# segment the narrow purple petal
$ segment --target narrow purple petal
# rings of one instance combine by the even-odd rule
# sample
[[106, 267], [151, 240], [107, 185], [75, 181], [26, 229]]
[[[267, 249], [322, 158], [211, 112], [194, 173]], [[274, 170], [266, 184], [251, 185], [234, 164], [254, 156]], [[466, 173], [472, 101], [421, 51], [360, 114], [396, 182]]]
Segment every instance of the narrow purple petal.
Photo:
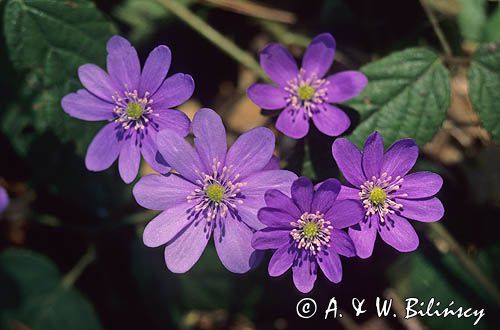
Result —
[[254, 233], [252, 238], [251, 243], [254, 248], [259, 250], [276, 249], [281, 247], [285, 245], [289, 245], [291, 236], [290, 235], [290, 230], [269, 228], [265, 228]]
[[167, 74], [170, 67], [171, 61], [171, 52], [169, 48], [164, 45], [160, 45], [151, 51], [146, 61], [140, 77], [139, 91], [140, 95], [144, 95], [145, 91], [152, 95], [156, 92], [164, 80]]
[[164, 81], [155, 94], [153, 94], [152, 98], [154, 102], [155, 109], [168, 109], [179, 105], [185, 102], [192, 96], [194, 89], [194, 81], [192, 77], [187, 74], [177, 73]]
[[361, 152], [357, 149], [355, 145], [349, 141], [345, 139], [341, 138], [335, 140], [332, 146], [332, 155], [344, 177], [354, 186], [359, 187], [366, 181], [366, 179], [362, 170], [362, 156]]
[[277, 170], [281, 169], [280, 162], [280, 161], [277, 157], [273, 155], [266, 166], [261, 170]]
[[170, 129], [177, 132], [179, 134], [184, 137], [188, 135], [190, 128], [191, 123], [189, 118], [186, 114], [181, 111], [173, 109], [167, 109], [154, 112], [159, 115], [152, 119], [154, 123], [158, 125], [158, 130], [160, 131], [164, 129]]
[[293, 182], [291, 190], [291, 195], [294, 202], [299, 208], [302, 213], [307, 212], [312, 212], [311, 207], [313, 199], [314, 194], [314, 190], [313, 186], [311, 182], [307, 177], [301, 177]]
[[348, 257], [352, 257], [356, 255], [356, 250], [353, 241], [345, 231], [337, 229], [332, 229], [330, 235], [330, 239], [331, 245], [329, 249], [333, 249], [337, 253], [344, 256]]
[[314, 286], [317, 276], [317, 265], [315, 261], [310, 259], [307, 255], [303, 256], [299, 256], [294, 262], [294, 265], [292, 266], [293, 276], [293, 281], [296, 287], [299, 291], [303, 293], [307, 293], [311, 291]]
[[398, 176], [403, 177], [414, 165], [418, 157], [418, 147], [413, 139], [401, 139], [403, 140], [396, 141], [387, 151], [384, 156], [381, 172], [386, 173], [394, 178]]
[[241, 188], [242, 195], [244, 196], [244, 205], [254, 207], [258, 209], [265, 206], [264, 194], [270, 189], [275, 189], [289, 194], [293, 181], [297, 179], [297, 175], [291, 171], [281, 170], [267, 170], [254, 173], [243, 180], [247, 184]]
[[272, 208], [268, 207], [263, 207], [258, 212], [258, 219], [265, 225], [269, 227], [275, 228], [286, 229], [290, 231], [292, 229], [291, 222], [296, 221], [298, 218], [293, 217], [293, 216], [283, 209]]
[[7, 207], [9, 203], [9, 198], [6, 190], [2, 187], [0, 187], [0, 212], [3, 212]]
[[297, 64], [287, 49], [279, 44], [273, 43], [266, 46], [260, 53], [260, 64], [271, 80], [272, 80], [282, 86], [286, 86], [288, 82], [296, 77], [299, 72]]
[[214, 236], [215, 246], [219, 257], [223, 265], [230, 271], [234, 273], [245, 273], [255, 266], [257, 259], [257, 253], [251, 244], [253, 232], [251, 229], [242, 222], [230, 216], [229, 216], [222, 222], [222, 226], [218, 225], [217, 224], [214, 230]]
[[263, 127], [258, 127], [246, 132], [239, 137], [230, 148], [226, 157], [226, 166], [233, 166], [233, 174], [239, 174], [242, 178], [254, 172], [262, 169], [269, 161], [273, 153], [275, 145], [275, 137], [271, 130]]
[[411, 224], [407, 220], [402, 217], [398, 216], [394, 214], [390, 214], [388, 220], [384, 224], [379, 226], [379, 230], [381, 238], [388, 244], [395, 248], [397, 250], [401, 252], [407, 252], [414, 251], [418, 247], [419, 243], [419, 239], [417, 234]]
[[374, 132], [369, 136], [365, 142], [363, 150], [362, 163], [363, 170], [366, 178], [370, 179], [374, 176], [378, 178], [381, 174], [380, 171], [382, 164], [384, 156], [384, 144], [382, 136], [378, 132]]
[[[260, 207], [255, 207], [251, 205], [247, 205], [244, 201], [244, 203], [238, 206], [235, 216], [236, 217], [243, 222], [248, 226], [254, 230], [258, 230], [262, 229], [266, 227], [258, 218], [258, 212]], [[262, 203], [261, 207], [264, 205]]]
[[159, 173], [164, 174], [168, 173], [171, 169], [166, 162], [163, 157], [158, 151], [157, 144], [156, 145], [157, 132], [153, 129], [146, 131], [142, 143], [141, 152], [145, 161], [151, 168]]
[[304, 113], [302, 109], [298, 110], [298, 113], [295, 113], [295, 110], [288, 108], [281, 112], [278, 118], [275, 127], [281, 132], [289, 137], [296, 139], [300, 139], [307, 135], [309, 128], [309, 119]]
[[166, 264], [169, 270], [175, 273], [184, 273], [191, 269], [193, 266], [199, 259], [207, 244], [212, 232], [211, 223], [209, 223], [203, 219], [193, 223], [188, 227], [173, 238], [166, 246], [164, 255]]
[[94, 95], [104, 100], [114, 103], [113, 96], [119, 89], [113, 80], [109, 76], [106, 72], [96, 65], [92, 64], [84, 64], [78, 68], [78, 72], [79, 78], [83, 86], [90, 92]]
[[187, 209], [191, 206], [184, 201], [173, 206], [162, 212], [147, 224], [143, 232], [143, 241], [146, 246], [151, 247], [157, 247], [167, 243], [170, 241], [185, 228], [192, 223], [192, 219], [188, 219]]
[[254, 84], [248, 88], [247, 93], [248, 96], [255, 104], [264, 109], [271, 110], [275, 110], [284, 108], [287, 104], [286, 99], [288, 94], [283, 88], [268, 84], [257, 83], [259, 84]]
[[268, 268], [269, 275], [275, 277], [280, 276], [286, 272], [292, 265], [296, 254], [294, 250], [288, 245], [284, 245], [277, 250], [276, 251], [271, 258], [269, 263]]
[[364, 74], [358, 71], [343, 71], [330, 76], [326, 79], [329, 83], [327, 87], [327, 101], [333, 103], [341, 103], [350, 99], [358, 95], [364, 88], [367, 84], [368, 80]]
[[347, 199], [345, 200], [334, 201], [333, 205], [325, 215], [325, 219], [331, 221], [333, 228], [345, 228], [356, 224], [360, 222], [364, 217], [365, 211], [362, 205], [362, 203], [358, 200]]
[[352, 240], [355, 246], [357, 255], [361, 258], [365, 259], [371, 256], [373, 251], [375, 240], [376, 240], [378, 223], [378, 215], [374, 215], [370, 219], [361, 222], [357, 225], [349, 228], [348, 233]]
[[300, 210], [290, 197], [282, 192], [275, 189], [271, 189], [266, 192], [264, 197], [267, 206], [273, 208], [278, 208], [284, 210], [288, 213], [295, 219], [299, 219], [302, 214]]
[[75, 93], [71, 93], [63, 97], [61, 101], [61, 105], [64, 111], [74, 118], [91, 121], [109, 120], [113, 118], [113, 111], [114, 105], [99, 98], [98, 98], [91, 94], [87, 90], [81, 89]]
[[319, 107], [319, 112], [313, 114], [312, 118], [315, 125], [321, 132], [329, 136], [338, 136], [345, 132], [349, 127], [351, 122], [348, 116], [339, 108], [335, 106], [325, 103]]
[[227, 150], [226, 133], [221, 117], [214, 111], [211, 109], [205, 108], [200, 110], [194, 115], [192, 126], [193, 133], [195, 137], [194, 142], [198, 153], [205, 166], [207, 173], [212, 171], [212, 167], [214, 164], [214, 159], [217, 162], [221, 162], [221, 170], [224, 165]]
[[319, 211], [320, 213], [324, 214], [331, 208], [337, 197], [340, 191], [341, 186], [339, 181], [336, 179], [328, 179], [322, 183], [320, 187], [315, 191], [312, 203], [311, 210], [313, 212]]
[[199, 186], [197, 186], [175, 174], [170, 174], [166, 176], [162, 176], [154, 174], [150, 174], [143, 177], [136, 183], [133, 189], [133, 194], [137, 203], [145, 208], [153, 210], [166, 210], [174, 207], [187, 201], [187, 196], [191, 194]]
[[126, 89], [130, 91], [137, 90], [139, 85], [140, 75], [140, 62], [136, 50], [125, 38], [118, 36], [112, 36], [109, 40], [106, 47], [108, 52], [107, 61], [107, 70], [112, 78], [114, 78], [121, 88], [121, 90]]
[[399, 195], [406, 194], [405, 199], [414, 199], [430, 197], [434, 195], [441, 189], [443, 182], [442, 178], [438, 174], [430, 172], [416, 172], [405, 176], [404, 181], [397, 193]]
[[158, 133], [157, 140], [158, 150], [170, 166], [187, 179], [192, 182], [196, 182], [199, 176], [196, 172], [201, 170], [204, 168], [198, 155], [190, 144], [180, 135], [176, 132], [169, 129], [164, 129]]
[[331, 282], [335, 283], [339, 283], [342, 278], [342, 267], [340, 258], [338, 254], [334, 250], [330, 248], [331, 249], [325, 250], [321, 253], [319, 253], [317, 258], [318, 264], [321, 269], [325, 275]]
[[121, 149], [118, 162], [119, 166], [119, 171], [120, 175], [123, 180], [127, 184], [131, 182], [136, 178], [139, 168], [141, 156], [140, 148], [137, 144], [135, 134], [132, 134], [132, 136], [126, 138], [122, 141], [121, 145]]
[[308, 76], [314, 75], [319, 78], [323, 77], [327, 73], [333, 62], [334, 56], [335, 55], [336, 41], [330, 33], [322, 33], [314, 38], [306, 49], [302, 62], [302, 67]]
[[109, 123], [100, 130], [94, 138], [88, 147], [85, 159], [85, 163], [88, 170], [95, 171], [101, 171], [110, 167], [117, 158], [120, 151], [120, 141], [118, 140], [115, 123]]
[[342, 185], [338, 197], [337, 195], [337, 200], [351, 199], [358, 200], [360, 199], [359, 195], [360, 191], [360, 189]]
[[396, 203], [400, 203], [403, 205], [403, 209], [399, 213], [404, 217], [414, 220], [424, 222], [434, 222], [439, 220], [443, 217], [444, 213], [444, 209], [442, 204], [440, 200], [434, 197], [430, 198], [420, 199], [396, 199]]

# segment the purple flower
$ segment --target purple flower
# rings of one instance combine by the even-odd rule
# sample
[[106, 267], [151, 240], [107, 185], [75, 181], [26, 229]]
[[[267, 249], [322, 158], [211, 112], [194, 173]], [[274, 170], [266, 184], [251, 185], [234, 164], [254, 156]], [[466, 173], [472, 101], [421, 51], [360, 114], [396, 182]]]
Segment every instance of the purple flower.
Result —
[[351, 240], [345, 231], [339, 230], [355, 224], [364, 213], [362, 206], [355, 200], [336, 200], [341, 188], [339, 181], [335, 179], [330, 179], [326, 181], [315, 191], [311, 182], [305, 177], [301, 177], [294, 182], [291, 189], [291, 198], [279, 191], [274, 189], [268, 190], [265, 195], [266, 207], [262, 208], [258, 214], [259, 220], [268, 227], [256, 232], [252, 239], [252, 246], [258, 250], [277, 249], [270, 261], [268, 269], [271, 276], [280, 276], [292, 266], [293, 280], [295, 285], [299, 291], [306, 293], [312, 290], [317, 274], [318, 265], [329, 280], [335, 283], [340, 282], [342, 277], [342, 268], [339, 255], [351, 257], [356, 255], [355, 248]]
[[367, 84], [367, 78], [359, 71], [345, 71], [323, 78], [328, 71], [334, 58], [336, 43], [332, 35], [328, 33], [323, 33], [314, 38], [305, 52], [302, 62], [302, 68], [299, 70], [295, 61], [286, 48], [279, 44], [274, 43], [267, 46], [260, 52], [260, 63], [267, 74], [278, 86], [267, 84], [253, 84], [247, 91], [248, 96], [252, 101], [263, 109], [274, 110], [284, 109], [279, 116], [275, 127], [287, 136], [298, 139], [303, 137], [309, 132], [309, 119], [311, 118], [318, 129], [325, 134], [331, 136], [338, 136], [348, 129], [350, 125], [350, 119], [342, 110], [330, 103], [343, 102], [356, 96]]
[[88, 147], [85, 162], [87, 168], [92, 171], [101, 171], [110, 167], [118, 157], [120, 177], [127, 183], [133, 181], [137, 175], [140, 163], [141, 153], [145, 160], [152, 168], [161, 173], [167, 173], [170, 168], [158, 152], [155, 141], [157, 132], [165, 128], [172, 129], [184, 136], [188, 134], [190, 122], [186, 115], [179, 111], [170, 109], [181, 104], [190, 98], [194, 89], [194, 83], [191, 76], [179, 73], [165, 79], [171, 63], [171, 53], [169, 48], [163, 45], [156, 47], [149, 55], [142, 71], [136, 50], [127, 40], [119, 36], [113, 36], [107, 43], [107, 73], [93, 63], [80, 66], [78, 72], [81, 83], [85, 88], [65, 96], [61, 102], [64, 111], [74, 118], [90, 121], [106, 120], [110, 122], [100, 130]]
[[134, 187], [133, 193], [137, 202], [145, 208], [163, 211], [146, 226], [143, 235], [145, 246], [156, 247], [165, 244], [165, 263], [172, 272], [181, 273], [188, 271], [199, 259], [213, 231], [216, 250], [224, 266], [229, 270], [236, 273], [244, 273], [251, 269], [259, 259], [259, 254], [251, 245], [251, 238], [254, 231], [264, 227], [257, 218], [257, 211], [265, 205], [264, 194], [267, 189], [272, 188], [287, 192], [296, 176], [292, 171], [276, 170], [276, 160], [272, 157], [275, 144], [275, 137], [269, 129], [261, 127], [253, 129], [240, 136], [227, 151], [226, 133], [220, 117], [212, 109], [201, 109], [195, 115], [192, 124], [195, 148], [173, 130], [167, 129], [160, 132], [157, 139], [159, 151], [178, 174], [171, 174], [167, 176], [149, 175], [142, 178]]
[[355, 244], [357, 253], [361, 258], [368, 258], [372, 253], [377, 232], [385, 242], [401, 252], [409, 252], [414, 250], [418, 247], [419, 239], [413, 227], [406, 219], [410, 219], [424, 222], [431, 222], [440, 220], [444, 213], [443, 205], [434, 195], [439, 191], [442, 185], [442, 178], [437, 174], [430, 172], [422, 172], [408, 173], [415, 163], [418, 156], [418, 147], [413, 139], [404, 139], [397, 141], [384, 153], [384, 146], [383, 137], [377, 132], [373, 132], [366, 141], [362, 153], [357, 149], [355, 145], [345, 139], [337, 139], [332, 146], [332, 154], [340, 170], [350, 185], [342, 187], [339, 198], [357, 199], [359, 204], [364, 206], [365, 212], [358, 224], [349, 228], [349, 235]]
[[4, 211], [7, 207], [9, 203], [9, 199], [8, 195], [6, 191], [3, 187], [0, 187], [0, 213]]

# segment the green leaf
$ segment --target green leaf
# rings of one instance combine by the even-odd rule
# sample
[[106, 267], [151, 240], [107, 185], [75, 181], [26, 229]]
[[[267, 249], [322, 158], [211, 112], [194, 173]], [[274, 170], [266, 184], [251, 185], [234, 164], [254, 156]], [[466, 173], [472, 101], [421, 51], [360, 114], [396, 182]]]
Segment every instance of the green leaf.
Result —
[[[129, 37], [132, 42], [137, 43], [143, 41], [154, 33], [160, 25], [171, 22], [174, 17], [156, 0], [126, 0], [121, 5], [117, 6], [113, 13], [118, 19], [129, 25], [131, 29]], [[187, 6], [195, 2], [195, 0], [177, 0], [181, 3]]]
[[77, 68], [84, 63], [94, 63], [103, 66], [106, 56], [105, 45], [106, 41], [115, 31], [114, 27], [99, 11], [91, 1], [83, 0], [60, 1], [48, 0], [9, 0], [6, 5], [4, 15], [4, 29], [9, 57], [17, 70], [36, 73], [42, 82], [40, 86], [34, 91], [38, 94], [35, 98], [32, 109], [33, 116], [32, 125], [39, 134], [49, 130], [53, 131], [63, 142], [72, 141], [77, 141], [77, 151], [82, 153], [86, 146], [101, 124], [88, 123], [71, 118], [64, 113], [60, 105], [60, 99], [66, 94], [77, 89], [80, 85], [77, 79]]
[[466, 40], [473, 41], [480, 41], [482, 35], [483, 29], [486, 19], [486, 0], [460, 0], [460, 10], [457, 19], [458, 19], [458, 23], [462, 37]]
[[62, 287], [60, 274], [57, 268], [51, 260], [44, 256], [32, 251], [21, 249], [9, 249], [0, 254], [0, 325], [2, 329], [15, 330], [15, 324], [23, 324], [30, 328], [38, 330], [58, 330], [63, 329], [80, 330], [101, 330], [101, 325], [90, 302], [75, 289]]
[[474, 56], [469, 71], [469, 96], [475, 110], [479, 115], [484, 128], [489, 131], [492, 136], [496, 141], [500, 140], [500, 42], [497, 42], [484, 45], [480, 47]]
[[394, 53], [380, 60], [371, 63], [361, 68], [368, 78], [369, 82], [367, 86], [359, 96], [347, 103], [361, 114], [361, 122], [350, 135], [350, 139], [359, 146], [363, 144], [368, 135], [377, 130], [383, 135], [387, 146], [399, 138], [409, 137], [414, 138], [420, 146], [430, 140], [443, 123], [450, 101], [450, 91], [449, 72], [443, 65], [438, 55], [429, 49], [423, 48], [412, 48]]
[[500, 41], [500, 3], [497, 8], [490, 16], [486, 22], [485, 27], [484, 25], [483, 36], [482, 41], [485, 42]]

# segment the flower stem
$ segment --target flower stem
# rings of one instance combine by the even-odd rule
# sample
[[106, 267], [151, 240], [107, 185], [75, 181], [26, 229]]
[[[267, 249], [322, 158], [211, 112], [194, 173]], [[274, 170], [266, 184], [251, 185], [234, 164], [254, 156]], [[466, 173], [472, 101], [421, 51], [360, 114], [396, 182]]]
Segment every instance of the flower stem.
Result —
[[71, 288], [77, 280], [89, 264], [90, 264], [96, 259], [96, 254], [94, 245], [91, 245], [73, 268], [63, 277], [61, 285], [65, 288]]
[[419, 0], [422, 7], [423, 7], [424, 11], [428, 18], [446, 56], [451, 57], [452, 55], [452, 51], [450, 46], [440, 26], [439, 25], [438, 21], [432, 10], [427, 3], [426, 0]]
[[496, 285], [485, 275], [475, 261], [469, 257], [465, 251], [460, 245], [442, 224], [436, 222], [430, 224], [430, 238], [436, 246], [438, 245], [436, 238], [440, 239], [447, 243], [449, 249], [457, 258], [461, 264], [477, 281], [494, 299], [497, 305], [500, 305], [500, 292]]
[[261, 78], [268, 81], [268, 77], [259, 65], [252, 55], [238, 47], [234, 42], [227, 38], [218, 31], [213, 28], [190, 10], [186, 6], [175, 0], [158, 0], [159, 5], [160, 4], [177, 17], [208, 40], [214, 44], [227, 54], [237, 61], [251, 70]]

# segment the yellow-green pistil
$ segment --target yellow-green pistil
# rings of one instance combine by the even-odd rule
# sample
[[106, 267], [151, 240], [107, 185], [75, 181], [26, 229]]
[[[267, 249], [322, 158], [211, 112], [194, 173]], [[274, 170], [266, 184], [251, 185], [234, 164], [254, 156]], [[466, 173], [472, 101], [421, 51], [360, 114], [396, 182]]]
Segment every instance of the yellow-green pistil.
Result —
[[304, 84], [297, 89], [297, 94], [299, 97], [301, 99], [305, 101], [309, 101], [314, 97], [315, 91], [314, 87], [310, 86], [311, 85]]
[[382, 205], [385, 203], [387, 195], [385, 191], [382, 188], [378, 187], [374, 187], [371, 191], [369, 197], [369, 199], [373, 204], [378, 205]]
[[135, 120], [140, 119], [143, 114], [143, 108], [140, 103], [136, 102], [129, 102], [126, 109], [127, 115], [130, 119], [134, 119]]
[[224, 187], [219, 184], [216, 183], [208, 185], [205, 191], [206, 195], [212, 202], [219, 203], [223, 200], [224, 196]]
[[312, 222], [309, 222], [304, 225], [303, 230], [304, 236], [308, 239], [313, 238], [318, 232], [318, 226], [316, 223]]

